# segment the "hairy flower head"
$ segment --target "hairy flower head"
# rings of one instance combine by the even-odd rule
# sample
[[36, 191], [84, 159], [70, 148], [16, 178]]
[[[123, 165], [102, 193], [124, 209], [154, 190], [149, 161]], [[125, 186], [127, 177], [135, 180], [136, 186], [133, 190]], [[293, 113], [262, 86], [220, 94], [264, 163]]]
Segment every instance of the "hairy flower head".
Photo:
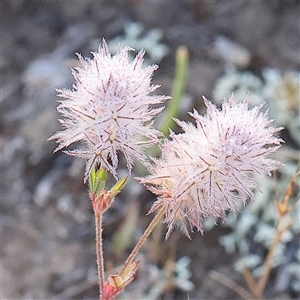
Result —
[[243, 102], [237, 103], [232, 95], [228, 100], [224, 99], [221, 111], [205, 98], [204, 101], [207, 108], [206, 115], [202, 116], [195, 110], [190, 115], [195, 119], [196, 125], [177, 120], [177, 124], [181, 126], [184, 132], [180, 134], [171, 133], [171, 139], [166, 141], [162, 147], [161, 158], [153, 160], [153, 165], [150, 169], [151, 175], [138, 179], [158, 196], [158, 200], [154, 203], [150, 211], [151, 212], [162, 206], [165, 210], [165, 221], [168, 226], [167, 239], [175, 224], [179, 224], [189, 238], [188, 224], [191, 230], [195, 227], [203, 233], [202, 220], [208, 216], [224, 218], [227, 210], [238, 211], [238, 202], [245, 203], [248, 197], [253, 198], [253, 191], [257, 186], [253, 179], [254, 174], [263, 175], [270, 174], [280, 162], [267, 156], [279, 148], [282, 140], [272, 135], [283, 128], [269, 126], [272, 121], [268, 119], [268, 112], [260, 112], [262, 105], [249, 109], [247, 97]]
[[57, 90], [62, 99], [57, 109], [63, 118], [59, 120], [63, 128], [49, 139], [57, 139], [58, 146], [55, 151], [60, 150], [76, 142], [81, 142], [85, 144], [85, 148], [68, 151], [68, 154], [84, 158], [86, 162], [85, 182], [92, 167], [98, 165], [105, 168], [115, 176], [118, 165], [118, 153], [123, 153], [130, 172], [133, 162], [133, 158], [137, 158], [142, 163], [146, 164], [146, 159], [144, 148], [157, 143], [160, 132], [153, 128], [153, 117], [161, 111], [164, 107], [153, 109], [150, 105], [161, 103], [170, 98], [165, 96], [149, 95], [160, 86], [151, 84], [152, 74], [157, 69], [156, 65], [143, 67], [143, 61], [144, 51], [140, 51], [132, 62], [128, 57], [129, 47], [121, 48], [117, 54], [113, 56], [109, 53], [107, 45], [104, 40], [98, 52], [93, 53], [93, 59], [84, 58], [78, 55], [82, 67], [73, 69], [75, 83], [72, 90], [64, 89]]

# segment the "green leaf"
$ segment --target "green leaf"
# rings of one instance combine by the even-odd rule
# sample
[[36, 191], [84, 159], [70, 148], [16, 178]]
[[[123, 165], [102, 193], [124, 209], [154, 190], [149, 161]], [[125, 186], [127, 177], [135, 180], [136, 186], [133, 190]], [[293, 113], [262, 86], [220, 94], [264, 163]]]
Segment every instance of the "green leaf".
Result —
[[90, 192], [95, 194], [99, 195], [105, 186], [106, 181], [107, 177], [107, 173], [105, 169], [104, 168], [100, 168], [100, 169], [96, 171], [95, 168], [92, 168], [92, 169], [89, 176], [89, 188]]
[[125, 184], [127, 180], [128, 176], [126, 176], [121, 179], [112, 187], [110, 191], [111, 195], [110, 197], [112, 198], [116, 196], [121, 190]]

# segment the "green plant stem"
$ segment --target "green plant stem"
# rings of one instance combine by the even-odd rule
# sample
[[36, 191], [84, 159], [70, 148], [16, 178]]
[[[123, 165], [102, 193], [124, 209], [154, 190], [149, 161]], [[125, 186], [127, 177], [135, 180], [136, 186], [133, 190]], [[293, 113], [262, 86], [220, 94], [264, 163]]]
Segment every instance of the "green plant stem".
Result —
[[96, 245], [97, 263], [97, 267], [99, 283], [99, 294], [100, 300], [101, 300], [103, 290], [104, 290], [105, 279], [104, 266], [103, 249], [102, 230], [103, 232], [102, 223], [102, 213], [95, 213], [95, 217], [96, 237]]
[[176, 57], [175, 76], [171, 94], [172, 96], [172, 101], [169, 102], [165, 111], [165, 116], [163, 120], [163, 123], [159, 126], [159, 130], [163, 132], [165, 136], [169, 134], [169, 130], [174, 124], [173, 117], [177, 116], [180, 104], [181, 99], [185, 89], [186, 80], [188, 65], [188, 49], [184, 46], [180, 46], [176, 52]]
[[126, 276], [127, 272], [140, 249], [146, 240], [147, 238], [153, 230], [156, 225], [157, 225], [164, 213], [164, 209], [162, 207], [159, 212], [157, 214], [153, 219], [146, 229], [136, 245], [127, 259], [124, 264], [119, 274], [122, 277]]

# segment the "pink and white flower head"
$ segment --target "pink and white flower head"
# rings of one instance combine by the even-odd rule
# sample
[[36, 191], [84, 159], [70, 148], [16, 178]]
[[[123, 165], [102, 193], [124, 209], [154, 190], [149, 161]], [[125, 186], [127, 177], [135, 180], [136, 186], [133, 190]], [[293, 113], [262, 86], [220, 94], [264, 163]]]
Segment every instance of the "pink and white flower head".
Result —
[[153, 204], [150, 213], [159, 208], [165, 209], [165, 217], [164, 221], [169, 227], [165, 238], [168, 238], [175, 224], [179, 224], [186, 235], [190, 237], [188, 227], [192, 230], [195, 226], [199, 232], [203, 232], [202, 220], [208, 216], [224, 218], [227, 210], [238, 212], [238, 202], [245, 203], [248, 197], [253, 198], [253, 191], [257, 186], [253, 179], [254, 174], [263, 175], [270, 175], [280, 162], [267, 156], [278, 149], [283, 141], [273, 134], [283, 129], [269, 126], [272, 121], [268, 119], [268, 110], [264, 113], [260, 112], [262, 105], [249, 109], [247, 97], [243, 102], [237, 103], [232, 95], [228, 100], [224, 99], [221, 111], [209, 101], [203, 98], [207, 109], [206, 115], [202, 116], [195, 110], [190, 115], [195, 119], [196, 125], [177, 120], [177, 124], [183, 129], [184, 133], [178, 134], [170, 133], [171, 140], [167, 140], [162, 147], [161, 159], [153, 159], [153, 165], [150, 169], [151, 175], [138, 179], [151, 191], [158, 196], [158, 200]]
[[105, 168], [114, 175], [116, 175], [118, 164], [118, 153], [123, 153], [127, 163], [127, 168], [131, 171], [134, 157], [146, 165], [146, 159], [144, 148], [157, 143], [160, 132], [153, 128], [153, 117], [161, 111], [164, 107], [153, 109], [150, 105], [161, 103], [170, 98], [159, 95], [149, 95], [160, 86], [151, 84], [152, 74], [158, 67], [154, 65], [142, 68], [144, 51], [140, 51], [132, 62], [128, 58], [128, 50], [134, 50], [128, 47], [121, 48], [113, 57], [109, 52], [105, 40], [100, 47], [98, 52], [92, 53], [94, 58], [88, 59], [78, 55], [82, 67], [73, 69], [72, 72], [75, 79], [75, 83], [72, 90], [64, 89], [58, 89], [59, 95], [62, 99], [57, 109], [61, 114], [63, 118], [59, 120], [63, 128], [49, 139], [57, 139], [58, 146], [55, 151], [60, 150], [76, 142], [82, 142], [86, 145], [85, 149], [66, 151], [70, 155], [81, 157], [86, 160], [85, 182], [92, 167], [98, 165]]

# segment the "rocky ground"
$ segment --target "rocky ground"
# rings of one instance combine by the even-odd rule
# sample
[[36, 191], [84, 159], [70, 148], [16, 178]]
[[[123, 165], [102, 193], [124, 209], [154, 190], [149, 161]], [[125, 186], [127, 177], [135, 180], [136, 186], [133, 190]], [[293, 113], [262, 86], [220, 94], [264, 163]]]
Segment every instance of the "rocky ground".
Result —
[[[259, 75], [263, 67], [277, 68], [282, 71], [299, 70], [299, 1], [128, 1], [1, 1], [1, 137], [1, 285], [2, 299], [97, 299], [97, 279], [96, 275], [93, 214], [82, 177], [84, 166], [83, 161], [68, 157], [61, 153], [52, 154], [56, 143], [46, 141], [59, 127], [56, 110], [56, 87], [70, 87], [72, 83], [70, 67], [76, 65], [75, 51], [87, 56], [95, 43], [104, 36], [108, 40], [124, 34], [124, 26], [129, 22], [138, 22], [143, 25], [145, 34], [154, 28], [160, 28], [162, 35], [161, 42], [168, 47], [169, 53], [159, 63], [160, 67], [153, 79], [163, 85], [159, 93], [171, 94], [175, 52], [180, 45], [185, 45], [189, 50], [190, 60], [184, 109], [191, 110], [193, 106], [202, 108], [201, 94], [211, 98], [215, 82], [224, 71], [224, 65], [230, 61]], [[161, 292], [150, 299], [241, 299], [237, 294], [212, 279], [209, 275], [209, 271], [216, 270], [245, 287], [245, 283], [232, 267], [237, 255], [228, 255], [218, 243], [218, 238], [229, 230], [218, 227], [202, 235], [194, 233], [191, 241], [176, 231], [168, 243], [163, 241], [164, 226], [162, 236], [158, 230], [140, 255], [142, 261], [136, 282], [119, 299], [142, 299], [142, 292], [150, 294], [150, 286], [158, 287], [163, 280], [167, 282]], [[132, 178], [124, 191], [116, 200], [113, 208], [104, 220], [104, 241], [108, 269], [115, 267], [125, 259], [127, 252], [151, 218], [144, 216], [154, 199], [152, 195], [137, 185]], [[195, 285], [191, 291], [184, 291], [178, 283], [170, 285], [164, 270], [170, 270], [169, 263], [183, 256], [190, 257], [191, 282]], [[125, 247], [126, 251], [119, 253], [114, 238], [129, 217], [134, 220], [132, 242]], [[298, 296], [285, 292], [277, 293], [273, 273], [265, 294], [267, 299], [287, 299]], [[215, 41], [222, 35], [244, 48], [233, 53], [217, 48]]]

